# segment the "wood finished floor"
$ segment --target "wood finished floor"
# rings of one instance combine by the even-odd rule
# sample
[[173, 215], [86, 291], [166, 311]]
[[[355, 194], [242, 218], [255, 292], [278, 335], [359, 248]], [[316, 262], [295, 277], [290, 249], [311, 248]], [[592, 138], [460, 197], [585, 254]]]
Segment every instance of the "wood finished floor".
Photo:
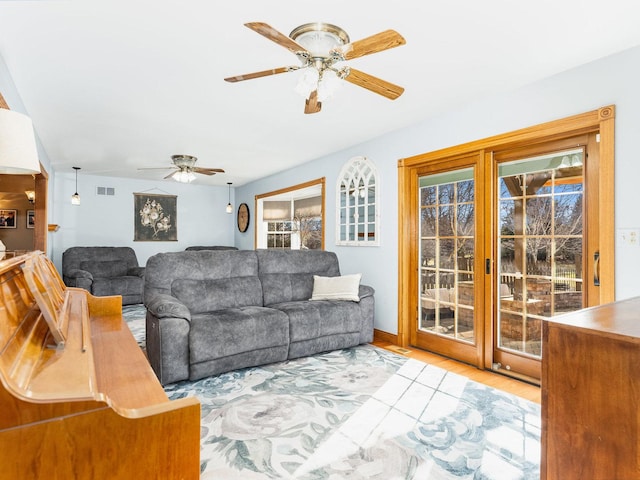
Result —
[[474, 367], [442, 356], [418, 349], [399, 347], [389, 342], [381, 341], [374, 341], [373, 345], [393, 351], [395, 353], [404, 355], [467, 377], [472, 380], [518, 396], [537, 403], [541, 402], [541, 392], [540, 387], [490, 371], [482, 370]]

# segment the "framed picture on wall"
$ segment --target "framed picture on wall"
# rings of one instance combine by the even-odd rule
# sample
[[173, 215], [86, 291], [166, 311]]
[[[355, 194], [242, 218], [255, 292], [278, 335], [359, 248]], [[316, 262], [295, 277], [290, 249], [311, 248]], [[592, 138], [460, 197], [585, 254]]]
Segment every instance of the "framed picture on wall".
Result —
[[26, 223], [26, 228], [31, 228], [32, 230], [35, 226], [35, 210], [27, 210]]
[[177, 196], [140, 193], [134, 193], [134, 241], [177, 241]]
[[13, 209], [14, 210], [0, 210], [0, 228], [16, 228], [17, 214], [17, 210]]

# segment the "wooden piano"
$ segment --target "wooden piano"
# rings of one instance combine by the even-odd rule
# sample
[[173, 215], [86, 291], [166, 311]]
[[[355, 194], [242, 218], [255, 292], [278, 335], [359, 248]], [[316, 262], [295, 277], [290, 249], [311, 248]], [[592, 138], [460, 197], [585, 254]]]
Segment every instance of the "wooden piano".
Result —
[[51, 261], [40, 251], [0, 262], [0, 477], [4, 479], [110, 479], [198, 479], [200, 469], [200, 406], [197, 399], [191, 398], [169, 401], [143, 353], [123, 320], [120, 297], [95, 297], [84, 290], [65, 286]]

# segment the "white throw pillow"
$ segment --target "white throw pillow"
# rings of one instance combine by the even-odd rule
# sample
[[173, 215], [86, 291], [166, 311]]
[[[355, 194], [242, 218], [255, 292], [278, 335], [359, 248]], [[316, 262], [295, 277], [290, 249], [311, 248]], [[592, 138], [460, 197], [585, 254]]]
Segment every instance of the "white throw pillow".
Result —
[[312, 296], [310, 300], [344, 300], [358, 302], [360, 299], [358, 294], [360, 282], [362, 274], [353, 274], [334, 277], [324, 277], [314, 275], [314, 286]]

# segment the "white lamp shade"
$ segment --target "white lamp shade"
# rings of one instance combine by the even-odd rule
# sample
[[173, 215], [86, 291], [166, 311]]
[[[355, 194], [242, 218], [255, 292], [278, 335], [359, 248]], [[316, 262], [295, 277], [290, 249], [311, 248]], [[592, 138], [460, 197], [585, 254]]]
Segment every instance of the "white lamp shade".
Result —
[[0, 108], [0, 174], [21, 174], [40, 173], [40, 168], [33, 126], [30, 118], [23, 114], [6, 109]]

